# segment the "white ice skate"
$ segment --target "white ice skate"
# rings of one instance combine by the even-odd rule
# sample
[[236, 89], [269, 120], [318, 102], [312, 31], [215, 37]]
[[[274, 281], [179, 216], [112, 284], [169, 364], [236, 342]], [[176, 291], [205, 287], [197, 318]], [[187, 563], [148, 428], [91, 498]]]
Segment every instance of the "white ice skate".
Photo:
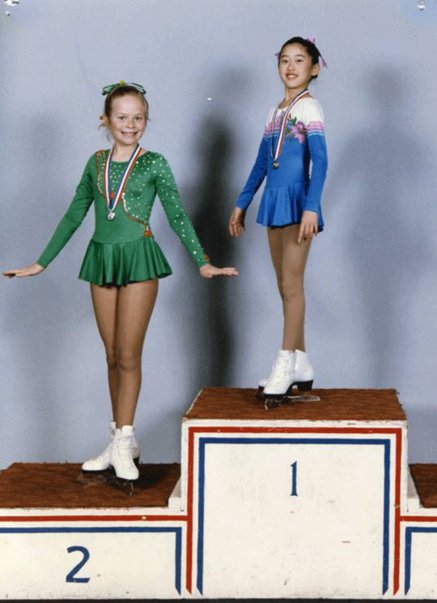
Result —
[[[110, 421], [110, 442], [103, 452], [94, 458], [84, 462], [81, 467], [83, 471], [90, 472], [98, 472], [107, 470], [111, 465], [110, 458], [112, 445], [115, 434], [116, 426], [115, 421]], [[139, 462], [140, 452], [138, 444], [134, 435], [132, 441], [132, 452], [131, 450], [132, 457], [135, 462]]]
[[[314, 372], [312, 367], [305, 352], [298, 350], [294, 351], [280, 350], [277, 358], [273, 366], [272, 372], [268, 380], [260, 380], [258, 388], [257, 397], [264, 399], [266, 408], [283, 404], [286, 399], [298, 401], [317, 401], [321, 399], [316, 396], [311, 396], [305, 393], [299, 392], [309, 392], [312, 388], [314, 376]], [[297, 395], [291, 395], [292, 389], [295, 384], [298, 390]]]
[[139, 472], [132, 458], [132, 451], [134, 435], [134, 429], [132, 425], [126, 425], [117, 430], [116, 428], [110, 454], [110, 463], [114, 468], [117, 478], [133, 481], [139, 478]]

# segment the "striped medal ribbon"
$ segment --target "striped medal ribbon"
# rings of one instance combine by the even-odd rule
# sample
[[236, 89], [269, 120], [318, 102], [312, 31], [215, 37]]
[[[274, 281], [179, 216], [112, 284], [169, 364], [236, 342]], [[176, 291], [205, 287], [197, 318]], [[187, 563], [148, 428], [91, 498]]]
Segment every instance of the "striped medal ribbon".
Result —
[[104, 172], [104, 180], [105, 198], [108, 210], [107, 215], [107, 219], [111, 221], [115, 219], [115, 209], [122, 195], [128, 178], [142, 150], [138, 143], [130, 158], [119, 180], [115, 193], [111, 193], [111, 189], [110, 185], [111, 181], [111, 164], [114, 147], [108, 155], [105, 165]]
[[[274, 152], [274, 145], [273, 132], [272, 135], [272, 146], [273, 166], [276, 170], [279, 166], [279, 160], [285, 135], [285, 131], [288, 117], [292, 109], [298, 101], [307, 96], [309, 96], [309, 92], [308, 89], [305, 89], [291, 102], [286, 111], [282, 119], [276, 152]], [[273, 129], [275, 125], [276, 116], [279, 109], [279, 105], [274, 114], [273, 119]]]

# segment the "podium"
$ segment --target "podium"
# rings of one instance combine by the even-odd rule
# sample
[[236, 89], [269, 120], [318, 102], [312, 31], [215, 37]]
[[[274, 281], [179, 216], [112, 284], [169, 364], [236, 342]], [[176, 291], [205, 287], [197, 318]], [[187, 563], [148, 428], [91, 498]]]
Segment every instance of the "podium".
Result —
[[314, 391], [320, 402], [295, 402], [266, 411], [252, 389], [208, 388], [201, 391], [183, 418], [181, 464], [141, 465], [139, 481], [132, 496], [113, 483], [110, 474], [86, 478], [75, 464], [14, 464], [0, 474], [0, 599], [136, 598], [437, 598], [437, 465], [407, 465], [407, 419], [394, 390], [330, 389]]

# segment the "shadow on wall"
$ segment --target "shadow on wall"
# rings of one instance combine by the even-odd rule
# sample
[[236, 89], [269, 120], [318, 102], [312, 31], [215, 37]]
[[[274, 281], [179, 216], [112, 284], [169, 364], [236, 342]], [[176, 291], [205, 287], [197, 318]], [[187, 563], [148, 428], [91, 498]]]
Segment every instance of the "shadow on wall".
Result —
[[[236, 195], [233, 185], [236, 153], [235, 126], [231, 120], [233, 113], [229, 108], [237, 106], [252, 92], [252, 81], [244, 70], [229, 69], [220, 74], [216, 74], [212, 83], [208, 88], [216, 102], [212, 111], [204, 117], [193, 136], [194, 144], [192, 155], [198, 163], [198, 181], [193, 186], [189, 194], [185, 190], [183, 197], [191, 200], [190, 215], [204, 247], [214, 265], [239, 267], [239, 259], [237, 255], [235, 241], [228, 233], [228, 221]], [[202, 387], [219, 386], [229, 387], [235, 382], [234, 371], [237, 346], [236, 329], [238, 325], [236, 314], [238, 303], [239, 279], [234, 277], [219, 277], [206, 281], [190, 271], [184, 283], [184, 297], [189, 296], [194, 310], [192, 319], [182, 324], [182, 336], [190, 364], [190, 384], [189, 401]]]
[[407, 367], [408, 356], [403, 348], [409, 336], [408, 312], [415, 295], [411, 280], [418, 278], [426, 269], [426, 260], [429, 255], [429, 244], [424, 237], [418, 205], [421, 201], [421, 182], [430, 167], [426, 165], [428, 153], [424, 144], [409, 127], [408, 115], [412, 112], [402, 72], [396, 73], [392, 68], [375, 70], [365, 74], [361, 82], [371, 118], [361, 129], [348, 139], [338, 162], [336, 173], [330, 175], [331, 187], [330, 198], [341, 200], [341, 207], [332, 210], [330, 220], [344, 222], [344, 256], [341, 261], [350, 276], [350, 290], [346, 293], [351, 302], [351, 311], [355, 317], [357, 330], [363, 333], [358, 340], [367, 344], [367, 355], [357, 349], [357, 357], [365, 358], [362, 369], [363, 378], [371, 388], [392, 386]]
[[[194, 210], [191, 215], [196, 230], [213, 264], [220, 266], [234, 266], [236, 262], [234, 242], [229, 235], [227, 229], [231, 198], [229, 169], [232, 164], [233, 148], [232, 134], [225, 118], [214, 116], [205, 119], [200, 126], [196, 156], [201, 158], [201, 179], [192, 196]], [[184, 339], [190, 347], [189, 353], [193, 364], [192, 379], [195, 391], [205, 386], [229, 386], [232, 380], [233, 358], [235, 351], [235, 339], [233, 335], [232, 312], [232, 299], [236, 284], [235, 279], [217, 277], [213, 279], [185, 283], [190, 291], [195, 291], [196, 314], [194, 323], [185, 328]]]

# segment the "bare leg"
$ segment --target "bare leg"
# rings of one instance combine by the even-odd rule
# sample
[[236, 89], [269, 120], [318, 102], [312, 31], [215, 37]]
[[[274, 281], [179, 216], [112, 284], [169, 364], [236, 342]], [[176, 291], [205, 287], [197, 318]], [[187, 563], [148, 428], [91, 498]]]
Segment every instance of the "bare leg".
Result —
[[104, 344], [106, 354], [108, 369], [108, 379], [112, 408], [113, 420], [116, 421], [116, 410], [119, 382], [119, 375], [116, 350], [116, 338], [117, 316], [118, 297], [119, 287], [114, 286], [110, 287], [91, 284], [91, 293], [94, 311], [99, 332]]
[[113, 420], [117, 422], [117, 426], [132, 425], [141, 383], [141, 356], [144, 339], [148, 324], [152, 313], [158, 290], [158, 281], [155, 279], [132, 284], [121, 287], [111, 287], [91, 285], [92, 300], [98, 328], [105, 347], [108, 367], [108, 377], [113, 415]]
[[141, 282], [129, 284], [120, 288], [118, 297], [116, 342], [118, 369], [118, 390], [115, 419], [118, 427], [133, 424], [136, 407], [141, 384], [141, 358], [144, 339], [156, 299], [158, 291], [158, 280], [154, 279]]
[[299, 225], [292, 225], [281, 228], [268, 228], [268, 237], [272, 260], [276, 275], [279, 292], [283, 303], [284, 326], [283, 333], [282, 349], [289, 350], [305, 350], [304, 327], [305, 306], [304, 289], [304, 272], [311, 243], [310, 239], [297, 244]]

